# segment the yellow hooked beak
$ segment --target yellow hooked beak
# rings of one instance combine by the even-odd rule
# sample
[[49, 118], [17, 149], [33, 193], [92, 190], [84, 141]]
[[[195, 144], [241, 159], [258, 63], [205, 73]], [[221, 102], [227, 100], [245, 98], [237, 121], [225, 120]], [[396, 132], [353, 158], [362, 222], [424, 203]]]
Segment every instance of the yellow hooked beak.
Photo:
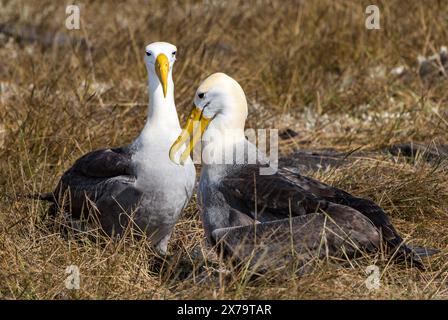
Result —
[[162, 86], [163, 90], [164, 97], [166, 98], [167, 90], [167, 82], [169, 70], [169, 63], [168, 59], [166, 55], [162, 53], [157, 56], [155, 66], [155, 70], [159, 80]]
[[[181, 155], [179, 160], [179, 164], [183, 165], [191, 152], [195, 146], [202, 136], [202, 135], [209, 124], [211, 119], [207, 118], [202, 114], [202, 110], [194, 107], [188, 119], [185, 127], [180, 135], [173, 144], [170, 149], [169, 154], [170, 159], [175, 163], [177, 163], [174, 159], [175, 155], [186, 141], [189, 139], [189, 144]], [[194, 130], [196, 122], [200, 126]]]

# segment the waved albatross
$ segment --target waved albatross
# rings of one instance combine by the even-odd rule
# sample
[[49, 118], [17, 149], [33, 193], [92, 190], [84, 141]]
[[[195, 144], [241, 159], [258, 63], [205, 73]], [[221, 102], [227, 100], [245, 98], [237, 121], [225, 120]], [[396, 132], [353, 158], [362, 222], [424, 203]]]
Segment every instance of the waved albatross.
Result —
[[[390, 221], [385, 211], [372, 201], [354, 196], [344, 191], [300, 174], [285, 167], [280, 168], [272, 175], [261, 174], [260, 169], [266, 165], [266, 159], [244, 135], [244, 127], [248, 111], [244, 91], [234, 79], [222, 73], [217, 73], [208, 77], [199, 87], [194, 98], [195, 107], [183, 133], [173, 145], [170, 151], [170, 158], [177, 163], [183, 163], [196, 143], [201, 139], [202, 151], [202, 165], [199, 189], [202, 221], [207, 239], [214, 244], [235, 262], [248, 262], [258, 271], [281, 267], [292, 260], [306, 263], [317, 257], [353, 257], [366, 252], [374, 252], [381, 248], [383, 241], [397, 256], [408, 257], [416, 264], [421, 266], [420, 255], [429, 254], [427, 249], [407, 246]], [[253, 151], [262, 160], [250, 163], [248, 155]], [[188, 148], [178, 157], [178, 152], [189, 139]], [[195, 131], [193, 121], [199, 123]]]
[[[173, 65], [176, 59], [176, 46], [163, 42], [156, 42], [146, 46], [145, 61], [148, 73], [149, 107], [146, 124], [140, 134], [132, 144], [123, 147], [99, 150], [88, 153], [77, 160], [71, 168], [63, 174], [54, 192], [40, 198], [54, 202], [49, 212], [55, 214], [61, 206], [74, 219], [87, 218], [88, 215], [96, 217], [104, 231], [110, 236], [121, 235], [130, 222], [134, 231], [145, 233], [159, 253], [166, 254], [168, 242], [173, 228], [181, 213], [192, 195], [195, 179], [195, 168], [190, 158], [186, 159], [185, 166], [179, 166], [171, 162], [168, 156], [169, 149], [181, 131], [174, 100], [174, 85], [172, 75]], [[68, 194], [69, 201], [63, 202], [64, 196]]]

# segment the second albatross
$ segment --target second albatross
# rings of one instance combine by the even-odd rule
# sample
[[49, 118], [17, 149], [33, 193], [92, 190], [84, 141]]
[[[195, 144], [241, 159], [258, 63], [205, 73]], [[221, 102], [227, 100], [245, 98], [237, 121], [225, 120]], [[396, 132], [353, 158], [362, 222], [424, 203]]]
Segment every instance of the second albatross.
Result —
[[[205, 79], [198, 89], [194, 99], [195, 107], [184, 130], [170, 150], [170, 158], [175, 162], [183, 163], [202, 136], [202, 153], [203, 161], [199, 187], [203, 224], [206, 236], [213, 245], [219, 243], [225, 254], [239, 261], [250, 260], [250, 264], [258, 270], [281, 267], [287, 262], [298, 261], [305, 263], [316, 257], [352, 257], [359, 253], [377, 251], [383, 242], [399, 257], [408, 257], [416, 264], [421, 265], [420, 255], [429, 253], [423, 248], [412, 248], [405, 243], [392, 224], [384, 210], [370, 200], [357, 197], [339, 189], [302, 175], [289, 168], [280, 168], [274, 174], [264, 175], [259, 173], [266, 161], [254, 145], [246, 139], [244, 132], [245, 121], [248, 113], [246, 99], [243, 89], [234, 79], [222, 73], [216, 73]], [[259, 163], [248, 162], [250, 154], [257, 154]], [[180, 150], [189, 139], [188, 147], [184, 151]], [[195, 130], [195, 122], [201, 126]]]

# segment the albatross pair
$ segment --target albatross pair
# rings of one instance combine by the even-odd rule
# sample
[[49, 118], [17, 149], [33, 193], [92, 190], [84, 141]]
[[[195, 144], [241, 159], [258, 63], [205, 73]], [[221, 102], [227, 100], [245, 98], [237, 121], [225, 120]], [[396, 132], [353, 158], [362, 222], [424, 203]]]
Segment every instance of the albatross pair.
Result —
[[[174, 101], [173, 65], [176, 59], [176, 47], [167, 43], [159, 42], [147, 45], [145, 61], [148, 72], [149, 106], [147, 122], [141, 133], [133, 143], [125, 147], [93, 151], [80, 158], [61, 178], [55, 191], [40, 198], [54, 202], [50, 211], [55, 214], [61, 209], [70, 214], [73, 220], [87, 218], [92, 215], [98, 219], [103, 230], [110, 235], [120, 235], [129, 227], [147, 235], [152, 244], [160, 253], [165, 254], [172, 230], [192, 194], [195, 180], [195, 169], [189, 155], [197, 142], [208, 143], [199, 186], [203, 226], [210, 243], [221, 243], [225, 253], [240, 260], [252, 258], [252, 262], [264, 268], [281, 265], [288, 261], [299, 259], [305, 261], [316, 255], [353, 255], [360, 249], [371, 251], [377, 250], [383, 240], [400, 254], [409, 255], [419, 264], [419, 254], [426, 252], [421, 248], [411, 248], [405, 245], [383, 210], [371, 201], [353, 196], [345, 192], [301, 175], [287, 168], [280, 168], [274, 175], [260, 175], [260, 168], [264, 165], [263, 155], [244, 137], [244, 128], [247, 115], [247, 105], [244, 92], [236, 81], [221, 73], [212, 75], [201, 84], [194, 98], [195, 106], [185, 129], [181, 131]], [[220, 156], [234, 150], [242, 150], [230, 164], [222, 164]], [[261, 163], [249, 164], [246, 158], [247, 153], [257, 153]], [[194, 130], [195, 122], [200, 122], [199, 130]], [[67, 194], [70, 201], [63, 202]]]
[[[156, 42], [147, 46], [145, 60], [148, 73], [149, 103], [148, 115], [145, 127], [133, 143], [124, 147], [99, 150], [88, 153], [76, 161], [74, 165], [63, 174], [54, 193], [41, 198], [54, 202], [49, 212], [55, 214], [62, 206], [64, 211], [69, 212], [72, 220], [86, 219], [94, 215], [100, 223], [103, 230], [110, 236], [121, 235], [128, 226], [133, 230], [146, 234], [152, 244], [162, 255], [167, 252], [167, 244], [174, 226], [192, 194], [195, 181], [195, 169], [190, 157], [186, 159], [184, 166], [178, 166], [170, 161], [168, 155], [169, 148], [181, 131], [174, 100], [174, 85], [172, 75], [173, 65], [176, 59], [176, 47], [168, 43]], [[67, 194], [70, 201], [63, 201]]]
[[[276, 173], [269, 175], [260, 174], [260, 169], [267, 164], [254, 145], [245, 138], [244, 127], [248, 111], [244, 91], [236, 81], [223, 73], [216, 73], [204, 80], [197, 90], [194, 100], [195, 106], [185, 128], [170, 150], [170, 157], [174, 162], [184, 164], [195, 144], [201, 140], [203, 161], [199, 186], [199, 195], [203, 225], [207, 239], [213, 244], [217, 244], [226, 256], [237, 262], [248, 262], [259, 271], [281, 267], [292, 261], [304, 263], [315, 257], [352, 257], [361, 252], [370, 252], [379, 250], [383, 241], [400, 256], [409, 256], [415, 264], [420, 265], [419, 255], [424, 255], [429, 252], [423, 248], [412, 248], [406, 245], [391, 223], [386, 213], [372, 201], [356, 197], [344, 191], [299, 174], [295, 168], [279, 168]], [[261, 160], [255, 164], [248, 162], [249, 153], [257, 153]], [[229, 164], [222, 160], [233, 159]], [[181, 151], [188, 140], [187, 148]]]

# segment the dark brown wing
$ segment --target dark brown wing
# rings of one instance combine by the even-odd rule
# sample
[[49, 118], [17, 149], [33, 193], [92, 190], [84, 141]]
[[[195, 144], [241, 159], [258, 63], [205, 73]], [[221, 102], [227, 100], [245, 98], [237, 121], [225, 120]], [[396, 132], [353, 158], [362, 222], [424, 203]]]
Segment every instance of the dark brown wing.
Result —
[[312, 213], [285, 219], [251, 225], [218, 229], [213, 231], [212, 236], [225, 255], [232, 258], [235, 264], [248, 263], [252, 271], [264, 272], [268, 270], [280, 269], [292, 264], [301, 266], [311, 261], [315, 258], [331, 257], [336, 258], [353, 257], [366, 251], [374, 251], [380, 247], [380, 236], [376, 228], [361, 214], [355, 210], [341, 205], [329, 204], [325, 213]]
[[328, 201], [317, 196], [308, 190], [309, 187], [304, 184], [300, 185], [289, 179], [280, 171], [272, 175], [259, 175], [259, 165], [248, 165], [238, 168], [229, 173], [223, 178], [220, 186], [220, 190], [225, 197], [228, 204], [240, 211], [261, 222], [265, 222], [297, 216], [318, 212], [320, 209], [325, 210], [328, 205]]
[[129, 176], [133, 175], [131, 160], [132, 155], [127, 148], [117, 148], [113, 149], [103, 149], [90, 152], [78, 159], [72, 167], [73, 170], [87, 177], [103, 177], [101, 178], [120, 176], [124, 175]]
[[260, 175], [258, 165], [246, 165], [227, 174], [222, 180], [220, 186], [220, 190], [225, 197], [228, 204], [256, 220], [262, 222], [272, 221], [288, 217], [288, 212], [293, 216], [303, 215], [317, 207], [318, 201], [312, 197], [305, 203], [306, 194], [299, 188], [287, 180], [277, 173], [273, 175]]
[[371, 200], [362, 198], [356, 197], [340, 189], [328, 185], [311, 178], [303, 176], [295, 172], [285, 169], [280, 169], [282, 176], [297, 185], [308, 190], [312, 194], [320, 199], [347, 206], [352, 208], [364, 214], [381, 232], [385, 240], [394, 247], [398, 246], [404, 241], [402, 239], [391, 223], [385, 211]]
[[[228, 201], [232, 206], [239, 205], [238, 210], [242, 211], [261, 222], [271, 221], [318, 212], [320, 210], [326, 211], [330, 203], [338, 204], [349, 207], [361, 213], [369, 219], [381, 233], [383, 237], [392, 248], [397, 248], [403, 244], [403, 240], [393, 226], [384, 210], [370, 200], [356, 197], [344, 191], [286, 169], [279, 169], [275, 175], [260, 175], [258, 165], [248, 165], [231, 173], [222, 181], [222, 191]], [[404, 245], [403, 250], [408, 251]]]
[[63, 174], [54, 193], [57, 206], [50, 209], [50, 213], [55, 214], [63, 199], [69, 194], [69, 202], [63, 206], [69, 208], [74, 218], [78, 218], [85, 210], [86, 201], [86, 197], [93, 201], [101, 196], [106, 190], [119, 189], [122, 184], [127, 184], [131, 181], [135, 180], [132, 163], [132, 150], [127, 147], [122, 148], [97, 150], [86, 154], [77, 160], [72, 167]]

